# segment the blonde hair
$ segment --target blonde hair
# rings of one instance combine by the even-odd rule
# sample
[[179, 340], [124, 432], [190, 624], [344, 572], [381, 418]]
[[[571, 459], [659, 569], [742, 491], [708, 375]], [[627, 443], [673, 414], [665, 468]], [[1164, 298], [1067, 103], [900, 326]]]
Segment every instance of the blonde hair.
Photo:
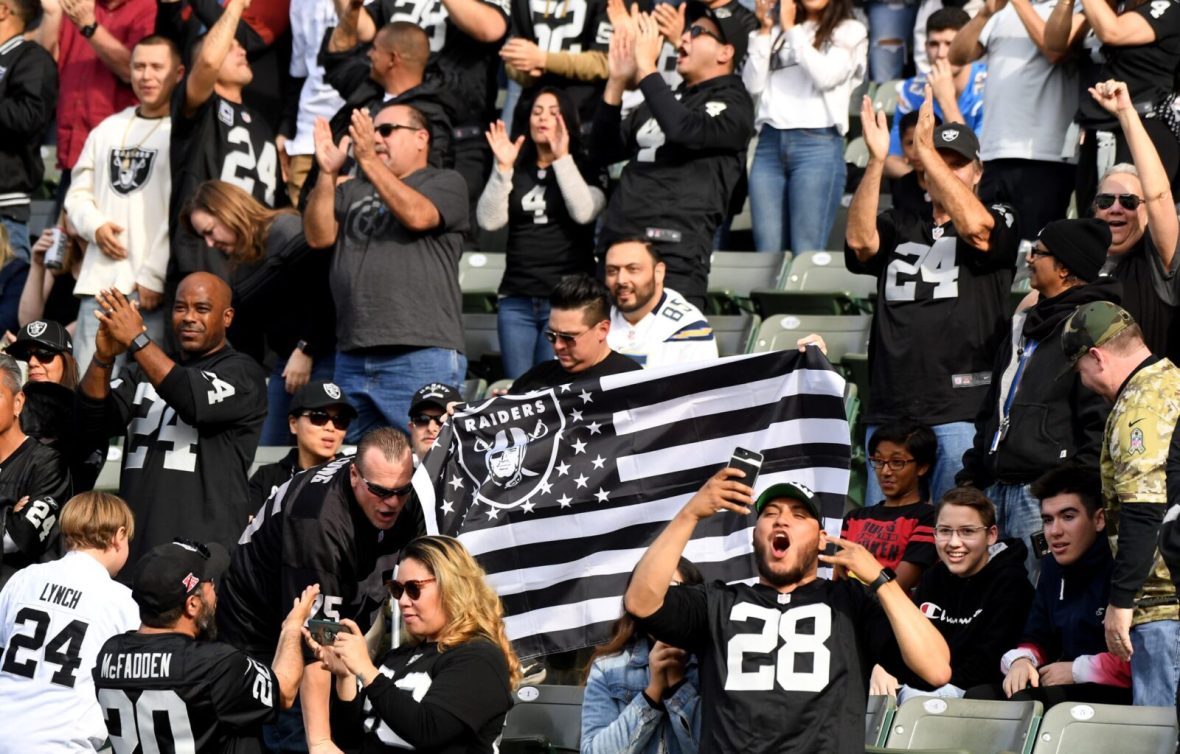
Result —
[[60, 518], [61, 532], [68, 551], [89, 548], [105, 550], [111, 547], [120, 528], [125, 528], [128, 540], [134, 537], [134, 517], [127, 503], [114, 494], [100, 491], [87, 491], [74, 496], [63, 507]]
[[220, 220], [236, 237], [235, 252], [230, 256], [238, 263], [252, 263], [265, 257], [267, 237], [273, 222], [280, 215], [297, 213], [289, 208], [272, 210], [259, 203], [253, 196], [238, 186], [219, 180], [210, 180], [199, 185], [196, 191], [183, 207], [180, 217], [181, 224], [188, 232], [198, 235], [191, 223], [192, 211], [199, 210], [206, 212]]
[[519, 661], [508, 640], [503, 621], [503, 608], [498, 596], [487, 583], [486, 574], [462, 544], [455, 538], [444, 536], [429, 536], [416, 539], [402, 551], [402, 560], [411, 558], [423, 564], [436, 579], [447, 622], [437, 641], [440, 653], [481, 636], [500, 648], [508, 666], [510, 685], [514, 688], [521, 678]]

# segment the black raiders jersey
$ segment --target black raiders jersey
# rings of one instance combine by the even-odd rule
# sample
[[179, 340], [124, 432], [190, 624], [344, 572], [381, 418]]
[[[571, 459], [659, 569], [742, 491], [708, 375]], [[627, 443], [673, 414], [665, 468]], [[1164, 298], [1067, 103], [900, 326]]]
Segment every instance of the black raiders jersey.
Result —
[[[547, 53], [566, 52], [570, 53], [607, 52], [611, 34], [611, 26], [608, 20], [605, 0], [512, 0], [511, 35], [536, 42], [539, 49]], [[591, 122], [605, 83], [604, 79], [587, 81], [546, 73], [529, 85], [529, 90], [535, 91], [544, 86], [557, 86], [566, 91], [576, 105], [584, 123]], [[532, 93], [521, 96], [514, 118], [516, 132], [527, 126], [526, 108], [531, 107]]]
[[122, 579], [130, 579], [136, 560], [154, 546], [181, 536], [201, 542], [216, 541], [231, 549], [249, 520], [250, 511], [247, 474], [254, 457], [266, 411], [265, 375], [253, 359], [227, 346], [208, 356], [178, 364], [157, 387], [152, 385], [138, 365], [129, 365], [113, 383], [106, 401], [94, 401], [79, 393], [81, 420], [85, 433], [110, 437], [126, 432], [119, 492], [135, 513], [136, 531], [128, 564], [121, 572]]
[[[455, 114], [454, 127], [478, 125], [482, 129], [492, 116], [497, 91], [498, 53], [502, 40], [491, 43], [479, 42], [462, 31], [451, 21], [442, 0], [368, 0], [364, 7], [378, 29], [392, 21], [406, 21], [420, 26], [429, 36], [431, 54], [425, 78], [452, 95], [454, 103], [463, 109]], [[501, 12], [507, 21], [509, 14], [509, 0], [479, 0]]]
[[249, 753], [262, 752], [261, 725], [273, 721], [280, 706], [278, 681], [271, 669], [225, 643], [199, 641], [180, 633], [146, 634], [130, 632], [108, 638], [100, 651], [92, 674], [114, 754], [140, 754], [144, 752], [189, 752], [193, 754]]
[[[509, 202], [509, 255], [500, 290], [502, 294], [546, 298], [564, 275], [582, 273], [593, 274], [595, 262], [593, 255], [593, 225], [578, 225], [571, 218], [553, 168], [539, 168], [534, 165], [519, 164], [514, 171]], [[603, 188], [598, 176], [579, 164], [579, 171], [590, 186]]]
[[869, 349], [870, 373], [873, 387], [866, 418], [871, 425], [906, 417], [931, 425], [974, 420], [988, 392], [996, 350], [1009, 333], [1010, 293], [1019, 242], [1014, 209], [1001, 203], [988, 208], [994, 222], [986, 253], [958, 238], [952, 221], [938, 227], [915, 213], [892, 209], [878, 216], [879, 251], [863, 264], [849, 247], [845, 249], [845, 265], [850, 271], [878, 277], [878, 296]]
[[767, 586], [722, 583], [670, 587], [660, 610], [640, 623], [642, 629], [661, 641], [692, 651], [699, 657], [702, 711], [701, 751], [749, 754], [799, 752], [860, 754], [863, 750], [868, 677], [875, 662], [894, 669], [901, 660], [886, 613], [859, 582], [817, 579], [784, 595]]
[[224, 638], [254, 656], [267, 659], [274, 652], [283, 618], [306, 586], [319, 582], [321, 590], [311, 616], [334, 620], [351, 618], [367, 631], [388, 594], [383, 583], [395, 567], [402, 547], [425, 532], [424, 518], [416, 497], [407, 501], [391, 530], [379, 530], [369, 522], [352, 492], [350, 480], [351, 456], [298, 473], [271, 496], [241, 535], [229, 569], [219, 589], [218, 624]]

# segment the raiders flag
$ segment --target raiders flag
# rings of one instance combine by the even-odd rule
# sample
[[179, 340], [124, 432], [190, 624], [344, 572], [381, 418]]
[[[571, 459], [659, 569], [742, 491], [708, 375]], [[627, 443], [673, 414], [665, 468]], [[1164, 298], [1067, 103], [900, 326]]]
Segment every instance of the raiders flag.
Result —
[[[761, 451], [765, 457], [755, 492], [781, 481], [800, 482], [818, 493], [828, 531], [838, 535], [849, 478], [850, 442], [843, 401], [845, 381], [815, 349], [737, 356], [703, 364], [672, 366], [570, 383], [521, 395], [508, 395], [468, 405], [451, 417], [413, 480], [425, 514], [428, 533], [457, 536], [480, 562], [504, 603], [508, 635], [523, 658], [602, 643], [621, 612], [621, 597], [632, 568], [663, 527], [712, 474], [726, 464], [736, 446]], [[701, 522], [684, 554], [710, 579], [747, 580], [755, 575], [751, 546], [753, 518], [725, 514]]]

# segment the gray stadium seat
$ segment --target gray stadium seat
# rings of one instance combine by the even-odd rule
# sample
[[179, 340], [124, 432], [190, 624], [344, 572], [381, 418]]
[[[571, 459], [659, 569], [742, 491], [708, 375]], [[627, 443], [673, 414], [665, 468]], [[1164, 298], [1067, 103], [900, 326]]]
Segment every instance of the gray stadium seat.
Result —
[[866, 352], [871, 320], [870, 315], [838, 316], [812, 315], [808, 316], [776, 315], [766, 319], [758, 329], [751, 352], [763, 352], [777, 350], [795, 349], [797, 339], [811, 333], [820, 333], [824, 338], [828, 348], [828, 359], [833, 363], [839, 363], [847, 352]]
[[713, 329], [719, 353], [722, 357], [746, 353], [752, 336], [762, 320], [756, 315], [747, 312], [737, 315], [713, 315], [708, 317], [709, 322]]
[[850, 141], [846, 147], [844, 153], [844, 162], [860, 168], [865, 168], [869, 162], [870, 154], [865, 140], [862, 136], [858, 136]]
[[259, 467], [277, 462], [286, 456], [291, 451], [291, 446], [259, 446], [257, 449], [249, 471], [249, 476], [252, 476]]
[[581, 732], [581, 716], [584, 688], [579, 686], [540, 685], [536, 686], [523, 686], [516, 691], [514, 707], [508, 713], [499, 749], [502, 754], [527, 754], [533, 752], [578, 752]]
[[52, 213], [55, 202], [51, 200], [33, 200], [30, 205], [30, 218], [28, 224], [28, 228], [31, 244], [35, 242], [45, 228], [52, 227], [56, 219]]
[[882, 83], [878, 86], [873, 95], [873, 100], [874, 110], [878, 109], [883, 110], [892, 123], [891, 119], [895, 116], [898, 99], [898, 88], [899, 80], [891, 80]]
[[488, 385], [481, 397], [486, 398], [494, 397], [497, 391], [506, 391], [510, 390], [514, 380], [510, 379], [500, 379]]
[[462, 383], [460, 393], [463, 401], [468, 402], [474, 401], [484, 394], [488, 386], [486, 381], [478, 378], [466, 380]]
[[872, 695], [868, 697], [866, 711], [866, 745], [875, 746], [883, 745], [888, 736], [891, 721], [896, 711], [896, 701], [893, 696], [885, 695]]
[[870, 309], [868, 302], [876, 293], [876, 277], [852, 274], [844, 267], [843, 252], [831, 251], [800, 252], [793, 258], [778, 290], [755, 290], [750, 296], [763, 318], [776, 314], [852, 314]]
[[462, 253], [459, 266], [459, 282], [463, 297], [463, 311], [480, 312], [488, 312], [495, 311], [496, 303], [496, 295], [505, 269], [506, 255], [502, 254], [473, 251]]
[[496, 314], [482, 313], [463, 313], [463, 323], [465, 339], [465, 354], [469, 365], [479, 361], [486, 355], [499, 354], [500, 348], [498, 340], [497, 319]]
[[1168, 707], [1136, 707], [1113, 705], [1062, 703], [1049, 709], [1040, 725], [1033, 754], [1107, 754], [1111, 752], [1133, 752], [1147, 754], [1172, 754], [1176, 750], [1177, 734], [1176, 709]]
[[965, 749], [975, 754], [998, 754], [1003, 751], [1030, 754], [1044, 706], [1038, 701], [1021, 702], [972, 700], [932, 697], [919, 697], [908, 700], [900, 706], [893, 719], [886, 745], [891, 749], [918, 750], [937, 748]]
[[752, 290], [762, 288], [776, 288], [788, 265], [791, 256], [790, 252], [748, 252], [714, 251], [711, 257], [711, 268], [708, 281], [708, 291], [711, 298], [722, 304], [728, 303], [731, 310], [743, 299], [747, 299]]

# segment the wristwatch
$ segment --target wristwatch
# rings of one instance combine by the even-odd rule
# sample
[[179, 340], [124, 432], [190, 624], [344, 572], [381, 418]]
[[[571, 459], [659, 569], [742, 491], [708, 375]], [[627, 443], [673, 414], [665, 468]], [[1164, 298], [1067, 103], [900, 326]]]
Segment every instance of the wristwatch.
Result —
[[877, 578], [868, 585], [868, 592], [871, 596], [875, 596], [880, 587], [892, 581], [896, 580], [897, 576], [894, 570], [884, 566]]
[[98, 22], [96, 21], [90, 24], [79, 28], [79, 33], [85, 38], [89, 39], [93, 37], [98, 27]]
[[297, 342], [296, 347], [297, 349], [306, 354], [309, 345], [307, 341], [302, 339]]
[[147, 332], [142, 332], [136, 336], [128, 347], [128, 353], [135, 354], [153, 342]]

